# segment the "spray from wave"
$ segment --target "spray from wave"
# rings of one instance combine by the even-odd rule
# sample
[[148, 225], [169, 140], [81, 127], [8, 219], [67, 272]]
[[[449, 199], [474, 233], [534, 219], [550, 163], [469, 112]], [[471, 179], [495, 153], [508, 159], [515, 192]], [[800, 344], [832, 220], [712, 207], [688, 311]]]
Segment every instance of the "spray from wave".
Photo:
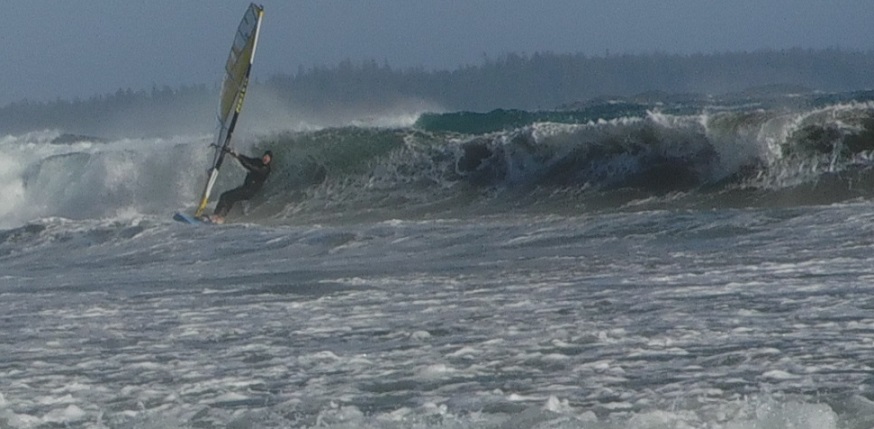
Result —
[[3, 188], [3, 225], [8, 226], [43, 217], [63, 217], [73, 219], [81, 219], [134, 216], [140, 214], [157, 214], [170, 207], [194, 199], [194, 189], [189, 185], [196, 182], [206, 168], [206, 162], [199, 156], [200, 145], [190, 144], [206, 141], [201, 137], [179, 137], [171, 139], [127, 139], [108, 141], [86, 136], [74, 136], [53, 131], [31, 133], [18, 137], [7, 137], [0, 141], [0, 162], [6, 163], [0, 184]]

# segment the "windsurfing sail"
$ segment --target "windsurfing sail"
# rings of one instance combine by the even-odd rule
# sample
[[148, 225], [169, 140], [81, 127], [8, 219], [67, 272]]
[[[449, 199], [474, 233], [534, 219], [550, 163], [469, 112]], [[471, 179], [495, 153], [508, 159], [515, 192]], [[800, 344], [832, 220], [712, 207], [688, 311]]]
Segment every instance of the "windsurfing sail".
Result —
[[219, 106], [218, 117], [219, 124], [214, 143], [215, 150], [211, 167], [208, 171], [208, 178], [194, 216], [198, 217], [203, 214], [225, 156], [226, 151], [231, 149], [233, 133], [243, 105], [264, 12], [263, 7], [252, 3], [248, 8], [237, 30], [225, 68], [225, 72]]

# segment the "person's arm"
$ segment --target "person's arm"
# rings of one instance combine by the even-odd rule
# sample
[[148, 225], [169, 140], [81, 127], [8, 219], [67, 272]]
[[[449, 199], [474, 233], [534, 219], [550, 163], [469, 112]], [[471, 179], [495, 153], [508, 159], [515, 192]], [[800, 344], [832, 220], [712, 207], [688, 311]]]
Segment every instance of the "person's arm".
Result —
[[252, 158], [239, 154], [235, 152], [230, 153], [237, 158], [240, 163], [246, 170], [254, 172], [263, 174], [266, 170], [267, 166], [263, 165], [258, 158]]

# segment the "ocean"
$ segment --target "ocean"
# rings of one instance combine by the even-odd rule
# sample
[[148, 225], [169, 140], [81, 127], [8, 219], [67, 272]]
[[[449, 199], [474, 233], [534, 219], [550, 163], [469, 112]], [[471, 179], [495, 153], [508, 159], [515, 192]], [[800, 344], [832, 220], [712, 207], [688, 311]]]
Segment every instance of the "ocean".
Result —
[[[554, 111], [443, 112], [335, 126], [241, 135], [236, 148], [252, 155], [271, 148], [275, 156], [274, 171], [261, 195], [235, 209], [223, 226], [189, 226], [170, 219], [176, 210], [192, 210], [205, 179], [211, 136], [100, 138], [47, 129], [0, 139], [0, 428], [750, 428], [870, 429], [874, 418], [874, 93], [767, 94], [731, 99], [604, 100]], [[216, 188], [220, 192], [242, 182], [243, 169], [226, 164]]]

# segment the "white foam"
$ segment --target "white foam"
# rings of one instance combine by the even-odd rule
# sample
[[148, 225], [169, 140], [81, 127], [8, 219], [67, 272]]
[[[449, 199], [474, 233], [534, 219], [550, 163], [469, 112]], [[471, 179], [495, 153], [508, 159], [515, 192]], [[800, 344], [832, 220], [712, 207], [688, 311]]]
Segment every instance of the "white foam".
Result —
[[467, 358], [472, 359], [479, 355], [482, 355], [480, 351], [472, 347], [468, 347], [466, 346], [446, 355], [447, 357], [452, 358]]
[[228, 392], [217, 396], [211, 400], [214, 403], [230, 402], [245, 401], [251, 399], [251, 397], [246, 395], [241, 394], [237, 392]]
[[76, 405], [68, 405], [67, 407], [63, 408], [54, 409], [49, 412], [42, 418], [42, 422], [47, 423], [71, 423], [78, 422], [85, 419], [87, 417], [87, 413]]
[[434, 365], [429, 365], [422, 368], [417, 371], [417, 376], [424, 379], [431, 380], [435, 380], [444, 378], [452, 375], [458, 372], [457, 370], [448, 365], [444, 364], [432, 364]]
[[416, 331], [411, 334], [411, 339], [419, 341], [426, 341], [431, 338], [431, 334], [426, 331], [425, 331], [419, 330], [421, 331]]
[[768, 371], [762, 374], [762, 378], [777, 380], [790, 380], [799, 378], [799, 376], [792, 374], [782, 370], [771, 370], [773, 371]]

